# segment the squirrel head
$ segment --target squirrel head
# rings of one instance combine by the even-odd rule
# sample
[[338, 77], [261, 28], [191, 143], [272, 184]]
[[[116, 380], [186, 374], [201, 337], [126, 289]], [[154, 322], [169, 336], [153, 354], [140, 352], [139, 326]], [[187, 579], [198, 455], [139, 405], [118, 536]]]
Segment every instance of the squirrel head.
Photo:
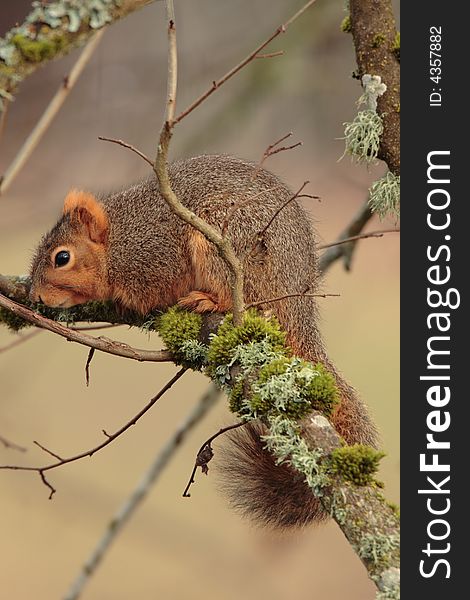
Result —
[[103, 206], [92, 194], [72, 189], [65, 198], [63, 214], [55, 226], [41, 241], [32, 264], [30, 299], [34, 302], [42, 302], [48, 306], [66, 308], [93, 300], [105, 300], [111, 298], [107, 264], [107, 251], [109, 232], [109, 221]]

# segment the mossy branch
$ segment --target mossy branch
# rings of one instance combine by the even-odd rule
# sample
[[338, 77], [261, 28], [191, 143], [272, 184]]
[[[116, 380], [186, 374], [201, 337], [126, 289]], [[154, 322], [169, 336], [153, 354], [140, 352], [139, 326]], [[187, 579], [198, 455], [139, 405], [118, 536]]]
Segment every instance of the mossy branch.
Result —
[[[334, 378], [323, 365], [310, 363], [293, 355], [286, 343], [286, 336], [275, 319], [264, 319], [253, 308], [245, 313], [241, 325], [236, 327], [231, 316], [194, 314], [175, 307], [160, 315], [149, 315], [146, 319], [132, 314], [122, 315], [110, 304], [93, 303], [65, 310], [46, 309], [48, 316], [63, 321], [89, 321], [94, 319], [135, 325], [158, 331], [168, 348], [167, 357], [185, 368], [201, 370], [222, 388], [230, 398], [230, 407], [242, 420], [261, 419], [270, 430], [264, 439], [267, 447], [277, 458], [279, 463], [286, 461], [303, 474], [312, 491], [339, 526], [366, 567], [371, 578], [377, 585], [382, 599], [398, 598], [399, 526], [397, 513], [386, 501], [374, 476], [382, 454], [367, 446], [346, 446], [326, 417], [334, 411], [339, 399]], [[10, 299], [0, 295], [0, 305], [8, 309], [0, 313], [0, 320], [7, 323], [12, 299], [26, 302], [29, 279], [0, 276], [0, 290], [10, 295]], [[19, 316], [35, 324], [44, 317], [21, 305]]]
[[32, 9], [23, 22], [10, 30], [0, 40], [0, 113], [1, 111], [1, 98], [11, 100], [17, 90], [19, 83], [45, 63], [53, 59], [63, 57], [75, 48], [84, 45], [97, 31], [155, 0], [56, 0], [48, 3], [33, 2]]
[[386, 92], [377, 99], [377, 111], [382, 119], [383, 126], [378, 157], [386, 162], [391, 172], [398, 176], [400, 172], [400, 78], [399, 53], [397, 51], [398, 35], [391, 0], [349, 0], [350, 12], [349, 26], [355, 47], [359, 78], [366, 74], [374, 76], [380, 76], [381, 80], [387, 87]]

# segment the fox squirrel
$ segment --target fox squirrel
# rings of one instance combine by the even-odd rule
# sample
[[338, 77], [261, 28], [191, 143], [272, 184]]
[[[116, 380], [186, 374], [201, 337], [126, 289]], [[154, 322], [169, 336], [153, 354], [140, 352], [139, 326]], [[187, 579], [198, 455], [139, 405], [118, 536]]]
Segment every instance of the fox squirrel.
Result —
[[[151, 178], [128, 189], [100, 198], [86, 192], [72, 190], [66, 197], [62, 217], [40, 243], [31, 268], [31, 300], [55, 307], [67, 307], [93, 300], [110, 300], [143, 314], [177, 304], [198, 312], [216, 311], [225, 312], [231, 309], [230, 274], [216, 248], [200, 233], [174, 215], [160, 194], [156, 178]], [[250, 303], [290, 294], [315, 291], [319, 279], [314, 237], [307, 217], [295, 199], [279, 212], [263, 237], [263, 252], [251, 252], [253, 241], [275, 213], [292, 197], [291, 191], [273, 174], [250, 163], [228, 156], [206, 155], [175, 162], [169, 168], [172, 187], [182, 203], [219, 230], [231, 207], [239, 204], [228, 225], [227, 232], [239, 257], [243, 257], [245, 302]], [[252, 423], [233, 432], [225, 452], [224, 479], [232, 504], [264, 524], [280, 527], [302, 525], [325, 516], [301, 475], [286, 465], [276, 465], [275, 460], [264, 448], [260, 437], [264, 426]], [[318, 329], [317, 307], [314, 297], [289, 297], [266, 305], [288, 334], [288, 341], [295, 354], [313, 362], [322, 362], [336, 377], [341, 401], [332, 418], [335, 427], [347, 443], [376, 444], [376, 430], [362, 402], [338, 373], [327, 357]]]

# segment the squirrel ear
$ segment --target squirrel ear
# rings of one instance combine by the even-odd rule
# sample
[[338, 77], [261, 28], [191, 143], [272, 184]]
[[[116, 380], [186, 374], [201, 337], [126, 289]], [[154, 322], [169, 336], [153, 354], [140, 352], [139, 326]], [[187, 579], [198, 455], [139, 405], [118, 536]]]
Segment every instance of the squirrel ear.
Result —
[[77, 219], [87, 228], [90, 239], [94, 242], [101, 243], [106, 243], [109, 229], [109, 222], [103, 207], [93, 194], [75, 189], [69, 192], [65, 198], [63, 212], [76, 215]]

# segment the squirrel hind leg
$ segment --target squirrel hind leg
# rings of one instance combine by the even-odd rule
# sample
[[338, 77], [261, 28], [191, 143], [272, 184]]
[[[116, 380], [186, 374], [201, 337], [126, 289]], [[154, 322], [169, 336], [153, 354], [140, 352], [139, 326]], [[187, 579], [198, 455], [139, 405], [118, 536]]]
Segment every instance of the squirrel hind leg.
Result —
[[221, 298], [220, 299], [214, 294], [206, 292], [194, 290], [187, 295], [178, 300], [178, 305], [197, 313], [218, 312], [227, 312], [230, 308], [230, 304], [225, 299]]
[[304, 526], [316, 522], [324, 521], [328, 516], [300, 473], [285, 464], [278, 465], [274, 456], [265, 449], [261, 436], [268, 431], [260, 422], [250, 422], [244, 426], [232, 431], [224, 436], [224, 444], [221, 450], [221, 457], [216, 466], [222, 489], [228, 497], [230, 505], [257, 524], [274, 529], [285, 529]]

